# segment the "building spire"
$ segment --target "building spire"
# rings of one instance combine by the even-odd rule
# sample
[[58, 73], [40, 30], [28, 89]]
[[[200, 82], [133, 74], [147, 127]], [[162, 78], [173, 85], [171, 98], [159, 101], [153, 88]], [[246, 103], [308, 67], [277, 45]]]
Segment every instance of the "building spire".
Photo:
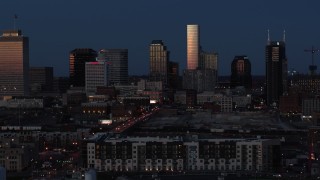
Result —
[[267, 44], [270, 45], [270, 33], [268, 28], [267, 33], [268, 40], [267, 38]]
[[285, 42], [285, 37], [286, 39], [285, 34], [285, 29], [283, 32], [283, 42]]

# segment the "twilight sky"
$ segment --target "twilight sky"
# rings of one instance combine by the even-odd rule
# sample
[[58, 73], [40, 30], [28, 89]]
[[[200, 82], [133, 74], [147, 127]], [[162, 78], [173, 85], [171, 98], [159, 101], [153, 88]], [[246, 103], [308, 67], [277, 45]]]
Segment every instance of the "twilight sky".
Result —
[[[161, 39], [171, 52], [171, 60], [179, 62], [181, 70], [186, 68], [186, 24], [200, 24], [200, 42], [204, 50], [219, 52], [219, 75], [230, 75], [230, 65], [235, 55], [247, 55], [252, 65], [252, 74], [261, 75], [265, 74], [264, 51], [267, 40], [267, 29], [270, 29], [271, 40], [281, 40], [284, 28], [286, 32], [286, 44], [289, 69], [295, 69], [305, 74], [311, 61], [311, 54], [303, 51], [313, 45], [320, 49], [320, 24], [318, 19], [320, 15], [320, 0], [314, 0], [303, 1], [299, 0], [282, 1], [278, 0], [263, 0], [259, 1], [249, 0], [136, 0], [117, 0], [113, 1], [99, 0], [58, 0], [54, 1], [34, 0], [2, 0], [0, 15], [0, 30], [13, 29], [13, 15], [18, 14], [17, 26], [30, 40], [30, 66], [52, 66], [56, 76], [68, 76], [68, 52], [75, 48], [92, 48], [96, 50], [103, 48], [129, 48], [129, 75], [140, 75], [147, 74], [149, 70], [149, 59], [148, 46], [152, 40]], [[320, 53], [314, 57], [320, 70]]]

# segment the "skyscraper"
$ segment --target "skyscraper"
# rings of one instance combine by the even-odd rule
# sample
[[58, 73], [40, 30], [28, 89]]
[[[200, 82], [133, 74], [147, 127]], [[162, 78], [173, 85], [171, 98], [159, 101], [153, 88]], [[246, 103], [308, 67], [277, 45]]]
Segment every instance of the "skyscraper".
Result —
[[12, 96], [21, 96], [29, 94], [29, 42], [28, 37], [23, 36], [20, 30], [8, 30], [3, 32], [2, 36], [0, 38], [0, 95], [3, 96], [7, 95]]
[[176, 62], [169, 61], [168, 76], [168, 87], [172, 89], [177, 89], [181, 88], [181, 80], [179, 78], [179, 64]]
[[109, 85], [124, 85], [128, 84], [128, 49], [106, 49], [105, 51], [106, 55], [106, 58], [109, 63], [108, 74], [108, 79]]
[[200, 33], [198, 25], [187, 25], [187, 69], [183, 71], [183, 89], [190, 89], [197, 90], [197, 92], [208, 91], [213, 91], [217, 80], [217, 60], [218, 56], [217, 53], [208, 53], [203, 51], [200, 47]]
[[197, 25], [187, 25], [187, 69], [190, 70], [194, 70], [198, 68], [199, 54], [200, 41], [199, 32], [199, 26]]
[[87, 95], [92, 95], [96, 93], [97, 91], [97, 87], [100, 86], [107, 86], [107, 80], [108, 80], [107, 76], [108, 70], [107, 72], [108, 66], [108, 64], [105, 57], [105, 50], [103, 49], [98, 52], [98, 57], [96, 62], [87, 62], [85, 66], [85, 87]]
[[251, 89], [252, 87], [251, 65], [251, 64], [247, 56], [243, 55], [244, 56], [235, 56], [234, 60], [232, 61], [231, 68], [231, 73], [230, 84], [231, 88], [234, 88], [238, 86], [242, 86], [246, 88], [247, 89]]
[[85, 87], [87, 95], [92, 95], [96, 93], [98, 85], [99, 86], [106, 86], [107, 84], [107, 63], [105, 62], [100, 62], [96, 61], [98, 62], [87, 62], [86, 65], [86, 71], [85, 77], [86, 81], [86, 85]]
[[284, 40], [282, 41], [271, 41], [273, 42], [268, 41], [268, 43], [265, 49], [266, 59], [266, 96], [267, 105], [271, 105], [275, 102], [277, 106], [278, 105], [280, 96], [287, 91], [287, 62], [286, 53], [285, 42]]
[[203, 75], [204, 74], [205, 81], [204, 83], [206, 92], [207, 91], [213, 91], [215, 86], [217, 82], [218, 76], [218, 53], [212, 52], [206, 52], [202, 50], [201, 50], [198, 69], [204, 71]]
[[[31, 90], [32, 91], [34, 92], [38, 92], [38, 90], [43, 91], [52, 91], [53, 89], [53, 67], [30, 67], [29, 70], [29, 79]], [[35, 90], [34, 88], [41, 88]]]
[[218, 69], [218, 53], [213, 52], [209, 52], [201, 51], [200, 55], [199, 64], [199, 69], [212, 69], [217, 71]]
[[169, 51], [167, 51], [167, 49], [162, 40], [153, 40], [151, 44], [150, 45], [150, 81], [162, 81], [164, 85], [167, 85], [168, 81], [168, 71], [169, 55]]
[[217, 78], [215, 72], [215, 70], [211, 70], [209, 69], [207, 70], [184, 70], [183, 73], [183, 88], [186, 89], [191, 89], [195, 90], [200, 93], [200, 92], [207, 91], [213, 91], [216, 84], [216, 80]]
[[78, 48], [80, 49], [75, 49], [70, 52], [69, 57], [69, 72], [70, 82], [70, 86], [77, 87], [85, 87], [85, 63], [88, 62], [92, 62], [96, 60], [97, 52], [92, 49], [86, 48]]

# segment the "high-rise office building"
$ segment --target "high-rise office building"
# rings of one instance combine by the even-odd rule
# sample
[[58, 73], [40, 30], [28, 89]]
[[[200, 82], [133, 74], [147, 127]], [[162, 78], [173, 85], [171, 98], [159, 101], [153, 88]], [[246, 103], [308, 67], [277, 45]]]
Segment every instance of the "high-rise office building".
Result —
[[217, 71], [218, 69], [218, 53], [214, 52], [209, 52], [201, 51], [200, 54], [199, 65], [199, 69], [212, 69]]
[[231, 88], [234, 88], [238, 86], [242, 86], [249, 90], [252, 88], [252, 83], [251, 68], [251, 64], [248, 58], [249, 57], [242, 55], [244, 56], [235, 56], [235, 57], [231, 64], [231, 73], [230, 84]]
[[8, 30], [3, 32], [2, 36], [0, 38], [0, 96], [23, 96], [29, 94], [29, 42], [28, 37], [22, 35], [21, 30]]
[[183, 89], [190, 89], [197, 90], [197, 92], [208, 91], [213, 91], [217, 80], [217, 73], [218, 53], [208, 53], [204, 51], [200, 48], [200, 33], [198, 25], [187, 25], [187, 69], [183, 71]]
[[207, 91], [213, 91], [215, 86], [217, 82], [218, 76], [218, 53], [212, 52], [206, 52], [201, 50], [198, 69], [205, 72], [203, 73], [204, 75], [205, 81], [204, 83], [206, 92]]
[[98, 85], [99, 86], [106, 86], [108, 85], [107, 81], [108, 81], [107, 75], [108, 71], [108, 62], [106, 61], [106, 57], [105, 50], [103, 49], [98, 52], [97, 62], [87, 62], [85, 68], [85, 85], [87, 95], [92, 95], [96, 94]]
[[105, 62], [100, 62], [96, 61], [98, 62], [87, 62], [86, 65], [85, 77], [86, 83], [86, 87], [85, 85], [87, 95], [93, 95], [96, 93], [98, 85], [99, 86], [106, 86], [107, 84], [107, 63]]
[[[295, 90], [302, 93], [302, 94], [315, 95], [320, 95], [320, 75], [314, 75], [316, 74], [311, 75], [307, 74], [300, 74], [296, 73], [298, 74], [293, 74], [288, 76], [288, 86], [289, 84], [288, 91], [289, 91]], [[291, 92], [287, 92], [289, 93]]]
[[53, 91], [58, 93], [61, 94], [65, 93], [69, 88], [70, 84], [69, 81], [69, 77], [54, 77], [53, 80]]
[[109, 85], [124, 85], [128, 84], [128, 49], [106, 49], [105, 52], [107, 61], [109, 62], [108, 71], [108, 79]]
[[[53, 67], [30, 67], [29, 72], [29, 77], [31, 89], [34, 93], [34, 88], [36, 88], [41, 91], [52, 91], [53, 89]], [[37, 90], [36, 92], [38, 92]]]
[[150, 45], [150, 81], [163, 81], [161, 82], [165, 85], [167, 85], [168, 81], [168, 71], [169, 55], [169, 51], [167, 51], [167, 49], [162, 40], [153, 40], [151, 44]]
[[191, 89], [195, 90], [199, 93], [205, 91], [213, 91], [216, 84], [216, 82], [215, 82], [217, 78], [215, 75], [216, 74], [214, 70], [209, 70], [211, 69], [206, 70], [202, 70], [198, 69], [199, 70], [184, 70], [183, 73], [183, 88], [186, 89]]
[[176, 62], [169, 61], [168, 76], [168, 87], [172, 89], [180, 89], [181, 87], [181, 81], [179, 75], [179, 64]]
[[85, 87], [85, 66], [86, 62], [92, 62], [96, 61], [97, 53], [95, 50], [87, 48], [78, 48], [80, 49], [75, 49], [70, 52], [69, 57], [69, 72], [70, 82], [70, 86], [77, 87]]
[[197, 25], [187, 25], [187, 69], [190, 70], [194, 70], [198, 68], [200, 43], [199, 26]]
[[283, 93], [287, 92], [287, 62], [286, 53], [285, 42], [284, 40], [282, 41], [268, 41], [268, 43], [265, 49], [266, 59], [266, 97], [267, 105], [273, 105], [274, 103], [279, 104], [279, 97], [283, 95]]

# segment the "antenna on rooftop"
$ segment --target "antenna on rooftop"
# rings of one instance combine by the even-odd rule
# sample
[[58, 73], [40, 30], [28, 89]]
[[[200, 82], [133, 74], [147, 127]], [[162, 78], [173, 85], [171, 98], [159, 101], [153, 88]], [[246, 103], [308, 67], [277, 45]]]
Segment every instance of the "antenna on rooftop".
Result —
[[285, 33], [286, 33], [284, 29], [283, 34], [283, 42], [285, 42], [285, 37], [286, 39]]
[[270, 33], [268, 28], [267, 33], [268, 38], [267, 41], [268, 46], [270, 43]]
[[13, 29], [16, 30], [16, 21], [18, 17], [16, 13], [13, 18], [13, 27], [14, 25]]

